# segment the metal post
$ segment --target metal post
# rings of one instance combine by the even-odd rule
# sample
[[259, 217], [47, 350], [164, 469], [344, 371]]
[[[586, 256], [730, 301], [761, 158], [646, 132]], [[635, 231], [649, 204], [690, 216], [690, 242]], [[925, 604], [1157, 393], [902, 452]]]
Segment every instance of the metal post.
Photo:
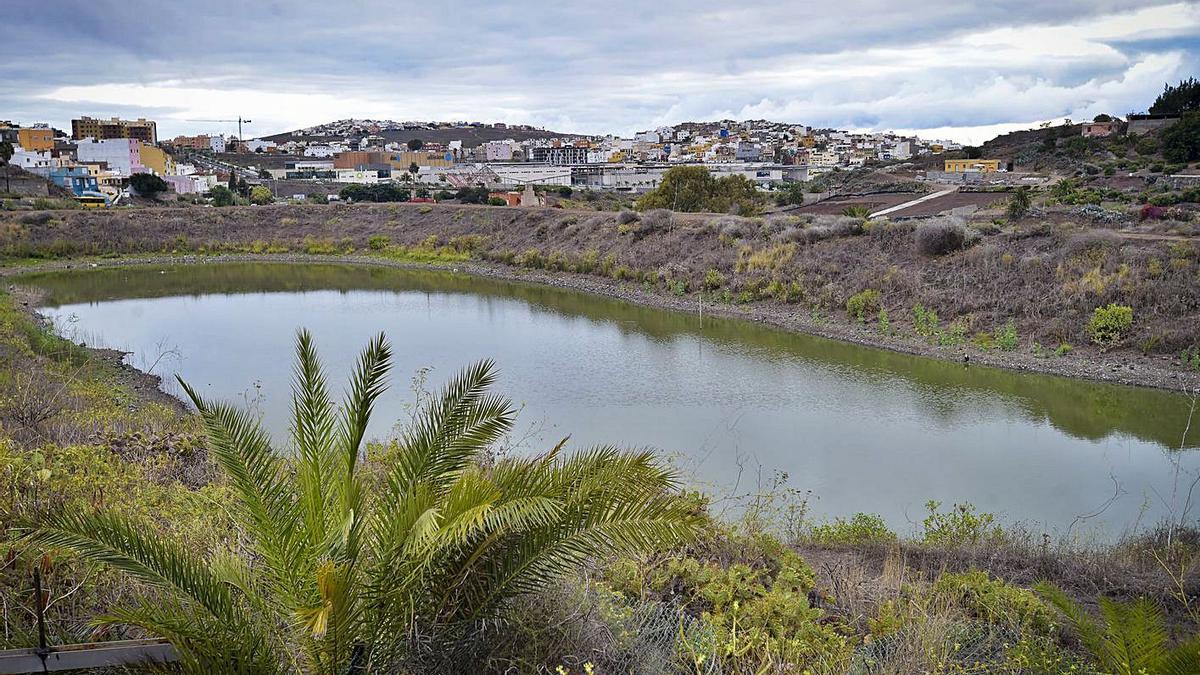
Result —
[[37, 653], [44, 663], [46, 656], [49, 652], [45, 624], [45, 599], [44, 597], [39, 563], [34, 569], [34, 575], [35, 605], [38, 630], [38, 646]]

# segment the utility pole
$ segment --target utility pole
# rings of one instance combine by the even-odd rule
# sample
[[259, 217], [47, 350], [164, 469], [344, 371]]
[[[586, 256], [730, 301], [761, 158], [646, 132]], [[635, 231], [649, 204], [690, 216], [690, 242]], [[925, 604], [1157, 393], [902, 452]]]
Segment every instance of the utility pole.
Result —
[[240, 115], [237, 121], [238, 121], [238, 141], [241, 145], [242, 137], [242, 127], [243, 123], [250, 123], [253, 121], [248, 119], [243, 120], [243, 119]]

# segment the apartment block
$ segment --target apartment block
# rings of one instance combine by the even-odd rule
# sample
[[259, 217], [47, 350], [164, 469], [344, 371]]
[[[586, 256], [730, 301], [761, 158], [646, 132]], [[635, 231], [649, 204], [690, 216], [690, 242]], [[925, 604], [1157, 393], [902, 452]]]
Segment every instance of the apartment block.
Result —
[[89, 137], [99, 140], [114, 139], [134, 139], [153, 144], [157, 143], [156, 122], [140, 118], [136, 120], [123, 120], [115, 117], [107, 120], [103, 120], [84, 116], [72, 121], [72, 139], [79, 140]]

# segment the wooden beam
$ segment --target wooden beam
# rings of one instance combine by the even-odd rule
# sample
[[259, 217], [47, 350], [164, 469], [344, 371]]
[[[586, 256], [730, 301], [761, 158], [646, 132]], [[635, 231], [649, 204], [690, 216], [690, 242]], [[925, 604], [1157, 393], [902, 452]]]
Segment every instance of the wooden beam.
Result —
[[88, 643], [50, 647], [42, 655], [37, 648], [12, 649], [0, 651], [0, 674], [36, 673], [130, 665], [173, 662], [178, 660], [178, 654], [170, 643], [164, 640], [125, 640], [120, 641]]

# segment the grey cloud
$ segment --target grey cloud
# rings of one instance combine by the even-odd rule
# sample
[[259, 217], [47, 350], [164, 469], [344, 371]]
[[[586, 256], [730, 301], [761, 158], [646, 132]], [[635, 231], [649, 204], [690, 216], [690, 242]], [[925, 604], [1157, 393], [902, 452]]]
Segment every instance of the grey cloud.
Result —
[[[522, 118], [509, 121], [572, 126], [581, 132], [626, 131], [655, 123], [769, 108], [806, 117], [794, 121], [826, 126], [926, 127], [987, 124], [1061, 115], [1067, 109], [1095, 104], [1134, 106], [1136, 101], [1006, 101], [989, 97], [988, 91], [1014, 91], [1012, 81], [1054, 86], [1067, 93], [1095, 81], [1118, 80], [1146, 53], [1184, 52], [1193, 64], [1200, 53], [1197, 36], [1109, 43], [1117, 50], [1117, 62], [961, 65], [935, 63], [918, 76], [848, 76], [829, 92], [781, 82], [757, 83], [755, 78], [788, 60], [800, 62], [884, 47], [900, 50], [995, 28], [1079, 22], [1117, 12], [1170, 3], [1100, 0], [922, 3], [921, 8], [885, 0], [855, 0], [837, 3], [790, 2], [752, 5], [709, 1], [571, 3], [555, 2], [351, 2], [341, 3], [241, 2], [169, 3], [126, 0], [98, 0], [88, 3], [23, 3], [6, 11], [7, 28], [0, 49], [7, 85], [0, 93], [0, 115], [56, 121], [70, 106], [37, 98], [58, 87], [104, 83], [217, 82], [216, 88], [368, 95], [398, 101], [399, 117], [425, 117], [408, 104], [460, 110], [489, 120], [499, 110]], [[635, 86], [668, 73], [659, 90]], [[97, 109], [82, 102], [67, 117]], [[703, 83], [720, 78], [721, 86], [704, 92]]]

